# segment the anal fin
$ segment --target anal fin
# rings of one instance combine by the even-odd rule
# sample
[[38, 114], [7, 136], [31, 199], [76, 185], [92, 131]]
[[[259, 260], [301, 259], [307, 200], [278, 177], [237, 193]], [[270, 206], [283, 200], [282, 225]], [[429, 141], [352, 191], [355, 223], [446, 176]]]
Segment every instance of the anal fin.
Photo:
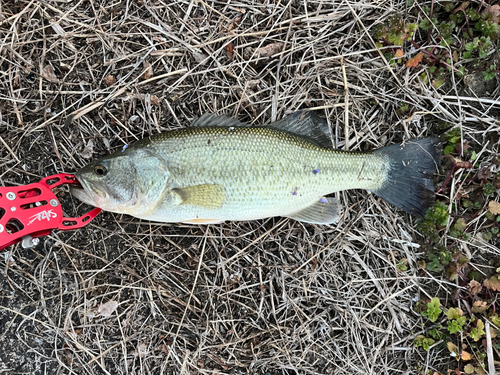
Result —
[[322, 197], [316, 202], [312, 205], [293, 214], [288, 216], [288, 217], [298, 221], [314, 224], [332, 224], [336, 222], [339, 218], [342, 211], [342, 205], [337, 199], [333, 198], [326, 198]]
[[190, 219], [192, 220], [187, 220], [182, 222], [182, 223], [191, 224], [218, 224], [223, 222], [225, 220], [215, 219]]

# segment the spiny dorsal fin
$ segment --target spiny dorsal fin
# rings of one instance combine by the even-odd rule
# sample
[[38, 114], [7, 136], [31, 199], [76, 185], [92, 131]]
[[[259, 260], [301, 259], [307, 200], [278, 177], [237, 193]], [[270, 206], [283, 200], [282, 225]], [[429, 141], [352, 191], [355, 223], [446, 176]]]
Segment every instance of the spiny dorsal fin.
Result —
[[322, 197], [316, 202], [312, 205], [293, 214], [288, 216], [288, 217], [298, 221], [310, 223], [315, 224], [331, 224], [336, 222], [340, 216], [342, 209], [342, 205], [337, 199], [333, 198], [326, 198]]
[[179, 196], [182, 205], [184, 204], [202, 207], [208, 209], [216, 209], [221, 207], [225, 200], [225, 190], [222, 186], [213, 184], [203, 184], [181, 188], [176, 188], [171, 190]]
[[332, 143], [328, 123], [314, 112], [310, 111], [299, 111], [290, 115], [283, 119], [269, 125], [270, 127], [297, 135], [321, 146], [324, 147], [332, 148]]
[[[285, 118], [268, 125], [268, 127], [293, 134], [300, 137], [304, 138], [313, 143], [323, 147], [332, 148], [332, 143], [328, 123], [314, 112], [308, 111], [299, 111], [290, 115]], [[194, 121], [191, 125], [193, 127], [251, 127], [252, 124], [244, 123], [236, 119], [226, 117], [213, 114], [205, 114]]]
[[243, 123], [236, 119], [225, 117], [227, 116], [221, 116], [211, 113], [213, 114], [205, 114], [195, 120], [191, 125], [191, 127], [248, 127], [252, 125]]

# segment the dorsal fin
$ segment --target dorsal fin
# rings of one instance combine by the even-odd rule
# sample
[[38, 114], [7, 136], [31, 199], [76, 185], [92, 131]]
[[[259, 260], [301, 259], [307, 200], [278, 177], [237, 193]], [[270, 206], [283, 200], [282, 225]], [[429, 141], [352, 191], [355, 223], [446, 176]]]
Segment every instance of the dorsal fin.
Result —
[[310, 111], [299, 111], [290, 115], [283, 119], [269, 125], [269, 127], [297, 135], [323, 147], [332, 148], [332, 143], [328, 123], [314, 112]]
[[195, 120], [191, 125], [191, 127], [248, 127], [252, 125], [248, 124], [245, 124], [236, 119], [226, 117], [211, 113], [212, 114], [205, 114]]
[[[266, 126], [268, 127], [289, 133], [306, 139], [309, 141], [322, 147], [332, 148], [332, 143], [328, 123], [314, 112], [310, 111], [299, 111]], [[204, 114], [191, 124], [192, 127], [251, 127], [251, 124], [244, 123], [236, 119], [226, 117], [213, 114]]]

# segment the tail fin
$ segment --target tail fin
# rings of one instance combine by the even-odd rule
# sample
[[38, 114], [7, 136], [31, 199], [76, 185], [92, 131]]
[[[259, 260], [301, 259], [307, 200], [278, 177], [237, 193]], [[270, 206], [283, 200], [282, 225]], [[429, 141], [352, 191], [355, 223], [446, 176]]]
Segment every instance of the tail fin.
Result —
[[424, 216], [427, 209], [433, 204], [435, 199], [434, 188], [431, 178], [432, 174], [438, 169], [442, 154], [438, 139], [432, 138], [425, 138], [423, 139], [415, 139], [407, 141], [402, 144], [397, 144], [375, 150], [374, 154], [384, 155], [389, 160], [390, 166], [388, 173], [387, 179], [382, 187], [372, 192], [381, 197], [388, 202], [405, 211], [410, 214], [420, 216]]

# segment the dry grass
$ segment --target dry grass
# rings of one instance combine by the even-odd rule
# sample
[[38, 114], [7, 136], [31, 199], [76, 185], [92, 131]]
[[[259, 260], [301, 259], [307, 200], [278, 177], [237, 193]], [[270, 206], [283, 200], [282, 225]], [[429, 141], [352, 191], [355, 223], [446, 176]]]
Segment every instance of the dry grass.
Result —
[[[377, 198], [358, 190], [339, 194], [348, 209], [338, 225], [314, 226], [280, 218], [261, 221], [202, 226], [152, 224], [121, 215], [103, 214], [93, 224], [77, 232], [55, 233], [31, 251], [15, 245], [0, 277], [0, 373], [71, 374], [405, 374], [447, 368], [450, 354], [432, 350], [427, 357], [413, 347], [413, 338], [421, 331], [422, 317], [411, 310], [415, 300], [451, 292], [457, 286], [431, 274], [419, 275], [416, 260], [420, 253], [415, 220]], [[354, 150], [370, 149], [412, 137], [441, 134], [438, 121], [454, 122], [473, 145], [484, 145], [485, 160], [500, 151], [489, 135], [498, 137], [499, 89], [479, 99], [455, 76], [449, 90], [438, 91], [418, 80], [419, 71], [391, 65], [377, 54], [371, 35], [375, 26], [396, 11], [409, 18], [405, 1], [199, 1], [133, 0], [109, 2], [89, 1], [0, 1], [0, 98], [1, 184], [25, 184], [57, 172], [73, 173], [100, 154], [108, 153], [149, 134], [186, 126], [202, 113], [215, 112], [259, 124], [269, 123], [301, 108], [313, 108], [330, 122], [336, 145]], [[468, 253], [482, 261], [481, 241], [462, 242]], [[67, 195], [62, 198], [69, 216], [85, 210]], [[418, 110], [411, 118], [400, 117], [395, 109], [408, 102]], [[396, 265], [401, 258], [408, 258], [408, 271], [398, 272]], [[264, 57], [269, 44], [275, 53], [273, 58]], [[497, 248], [488, 247], [490, 253], [499, 256]]]

